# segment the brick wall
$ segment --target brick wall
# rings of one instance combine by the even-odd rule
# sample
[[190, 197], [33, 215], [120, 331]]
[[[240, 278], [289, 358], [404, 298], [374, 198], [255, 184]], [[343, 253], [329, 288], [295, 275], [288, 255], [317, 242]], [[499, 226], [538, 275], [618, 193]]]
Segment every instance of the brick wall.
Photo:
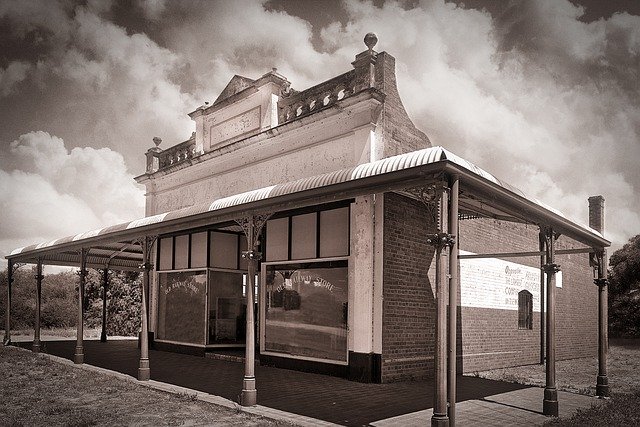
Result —
[[383, 303], [382, 336], [382, 382], [429, 377], [433, 375], [433, 360], [435, 332], [435, 300], [431, 281], [427, 273], [433, 257], [433, 248], [426, 244], [426, 234], [434, 231], [433, 225], [428, 220], [424, 206], [420, 202], [392, 193], [385, 193], [384, 228]]
[[[426, 234], [435, 230], [420, 202], [392, 193], [386, 193], [385, 198], [384, 231], [382, 366], [382, 382], [388, 382], [414, 378], [432, 377], [435, 333], [435, 317], [433, 249], [425, 243]], [[458, 340], [459, 370], [466, 373], [495, 368], [540, 363], [541, 312], [533, 312], [533, 328], [529, 330], [518, 329], [518, 310], [502, 310], [462, 306], [459, 310]], [[556, 260], [563, 270], [563, 288], [556, 288], [556, 318], [557, 360], [597, 355], [597, 288], [593, 285], [587, 254], [557, 255]], [[460, 227], [460, 249], [476, 253], [532, 251], [538, 250], [538, 230], [536, 226], [487, 219], [461, 220]], [[540, 257], [506, 258], [505, 260], [539, 269]], [[581, 247], [581, 244], [561, 236], [556, 243], [556, 249]]]
[[395, 58], [384, 51], [377, 55], [375, 71], [376, 88], [385, 93], [385, 99], [381, 117], [384, 142], [384, 157], [392, 156], [430, 147], [431, 144], [426, 134], [417, 129], [409, 117], [401, 101], [397, 88], [395, 70]]
[[[540, 313], [534, 312], [533, 330], [518, 330], [517, 310], [495, 310], [483, 308], [461, 307], [462, 339], [461, 344], [464, 373], [500, 367], [539, 363], [540, 359]], [[556, 263], [560, 264], [563, 273], [563, 288], [556, 288], [556, 332], [557, 356], [558, 360], [597, 355], [597, 290], [592, 281], [587, 254], [556, 255]], [[538, 249], [538, 230], [536, 226], [519, 224], [486, 219], [460, 221], [460, 249], [476, 253], [534, 251]], [[506, 258], [511, 262], [539, 268], [540, 257]], [[557, 242], [556, 249], [584, 246], [561, 235]]]

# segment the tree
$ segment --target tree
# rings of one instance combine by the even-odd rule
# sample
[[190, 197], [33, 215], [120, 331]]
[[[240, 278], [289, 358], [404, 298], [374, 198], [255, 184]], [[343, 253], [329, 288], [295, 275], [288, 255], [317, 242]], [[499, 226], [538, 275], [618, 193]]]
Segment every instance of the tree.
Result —
[[609, 261], [609, 330], [612, 337], [640, 337], [640, 235], [636, 235], [622, 248], [612, 254]]
[[[138, 272], [110, 272], [110, 284], [107, 294], [107, 334], [112, 335], [136, 335], [140, 328], [141, 276]], [[45, 269], [45, 276], [42, 283], [41, 328], [71, 328], [77, 326], [78, 276], [75, 270], [47, 275]], [[35, 266], [23, 266], [15, 271], [12, 289], [11, 324], [13, 330], [33, 329], [35, 319]], [[101, 327], [102, 317], [102, 271], [89, 269], [85, 286], [84, 311], [85, 327]], [[0, 319], [4, 320], [6, 303], [7, 270], [0, 271]]]

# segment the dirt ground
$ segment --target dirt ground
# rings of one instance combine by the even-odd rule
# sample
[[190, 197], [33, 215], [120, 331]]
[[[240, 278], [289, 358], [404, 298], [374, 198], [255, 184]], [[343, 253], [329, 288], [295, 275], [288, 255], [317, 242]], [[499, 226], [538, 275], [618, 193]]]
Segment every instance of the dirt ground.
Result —
[[[610, 340], [608, 359], [608, 375], [611, 393], [631, 393], [640, 388], [640, 339], [618, 340]], [[595, 395], [595, 387], [598, 370], [598, 362], [597, 357], [556, 361], [556, 376], [558, 389], [588, 395]], [[521, 367], [507, 368], [478, 372], [477, 375], [483, 378], [513, 382], [544, 387], [545, 383], [545, 365], [530, 365]]]
[[126, 425], [189, 426], [219, 425], [232, 426], [283, 426], [287, 424], [195, 400], [193, 396], [171, 394], [153, 390], [128, 381], [62, 364], [13, 347], [0, 347], [0, 378], [2, 378], [0, 390], [0, 425], [23, 426], [103, 426]]

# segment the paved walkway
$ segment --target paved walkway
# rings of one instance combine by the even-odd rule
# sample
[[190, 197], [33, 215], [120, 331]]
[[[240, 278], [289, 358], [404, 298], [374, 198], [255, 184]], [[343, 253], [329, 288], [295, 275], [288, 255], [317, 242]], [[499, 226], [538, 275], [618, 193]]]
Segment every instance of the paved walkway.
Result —
[[[256, 377], [259, 405], [343, 425], [408, 426], [429, 424], [433, 395], [433, 383], [429, 381], [383, 384], [363, 384], [339, 378], [256, 365]], [[519, 420], [527, 419], [527, 425], [542, 424], [547, 418], [541, 414], [542, 389], [460, 375], [458, 382], [458, 425], [517, 425]], [[243, 363], [151, 350], [150, 355], [151, 379], [212, 394], [237, 402], [242, 387]], [[137, 340], [121, 341], [85, 341], [85, 363], [133, 376], [137, 376], [138, 358]], [[43, 341], [41, 351], [68, 359], [73, 357], [75, 341]], [[588, 399], [590, 401], [576, 400], [577, 407], [588, 407], [593, 398], [563, 393], [560, 399], [561, 414], [574, 409], [572, 397]], [[30, 349], [30, 341], [15, 344]], [[530, 416], [523, 418], [522, 412]]]

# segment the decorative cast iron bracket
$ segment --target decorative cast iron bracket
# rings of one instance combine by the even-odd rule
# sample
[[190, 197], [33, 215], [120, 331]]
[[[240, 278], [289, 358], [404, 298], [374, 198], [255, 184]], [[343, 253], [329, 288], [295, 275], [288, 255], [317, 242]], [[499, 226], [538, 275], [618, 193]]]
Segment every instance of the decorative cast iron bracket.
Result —
[[442, 230], [443, 225], [441, 222], [439, 205], [443, 192], [448, 191], [448, 188], [444, 182], [439, 182], [432, 184], [423, 186], [407, 188], [403, 189], [404, 192], [423, 203], [432, 222], [437, 225], [438, 229]]
[[608, 285], [608, 279], [604, 278], [598, 278], [594, 279], [594, 284], [599, 287], [604, 287]]
[[251, 250], [247, 250], [249, 251], [242, 251], [241, 255], [243, 259], [260, 261], [262, 258], [262, 253], [257, 251]]
[[16, 263], [12, 264], [12, 282], [13, 280], [13, 276], [16, 271], [21, 267], [25, 266], [27, 264], [25, 263]]
[[150, 262], [152, 250], [153, 246], [157, 240], [158, 236], [156, 235], [152, 235], [139, 239], [137, 239], [133, 242], [140, 245], [142, 251], [143, 259], [146, 259], [147, 261], [140, 264], [139, 267], [141, 270], [145, 270], [149, 271], [154, 268], [154, 263]]
[[87, 270], [87, 258], [89, 253], [89, 249], [85, 248], [83, 248], [78, 251], [80, 255], [80, 270], [76, 272], [81, 278], [83, 281], [86, 277], [88, 273]]
[[452, 246], [455, 242], [456, 236], [451, 234], [443, 233], [438, 233], [432, 234], [427, 235], [426, 242], [431, 245], [437, 248], [443, 248]]
[[[43, 280], [45, 276], [43, 275], [45, 274], [37, 274], [37, 272], [34, 276], [34, 277], [36, 281], [41, 280]], [[38, 258], [37, 261], [37, 262], [41, 267], [41, 271], [43, 270], [42, 263], [42, 258]], [[36, 267], [36, 272], [38, 271]]]
[[559, 264], [551, 263], [546, 263], [548, 264], [543, 264], [541, 267], [544, 272], [548, 274], [555, 274], [562, 270]]
[[[249, 250], [243, 252], [243, 257], [250, 259], [260, 259], [258, 258], [248, 258], [244, 256], [244, 252], [258, 254], [253, 249], [259, 245], [259, 237], [266, 222], [274, 213], [269, 212], [238, 218], [234, 221], [242, 228], [244, 233], [248, 240], [253, 243], [254, 248], [248, 248]], [[253, 233], [251, 236], [252, 231], [253, 229]]]

